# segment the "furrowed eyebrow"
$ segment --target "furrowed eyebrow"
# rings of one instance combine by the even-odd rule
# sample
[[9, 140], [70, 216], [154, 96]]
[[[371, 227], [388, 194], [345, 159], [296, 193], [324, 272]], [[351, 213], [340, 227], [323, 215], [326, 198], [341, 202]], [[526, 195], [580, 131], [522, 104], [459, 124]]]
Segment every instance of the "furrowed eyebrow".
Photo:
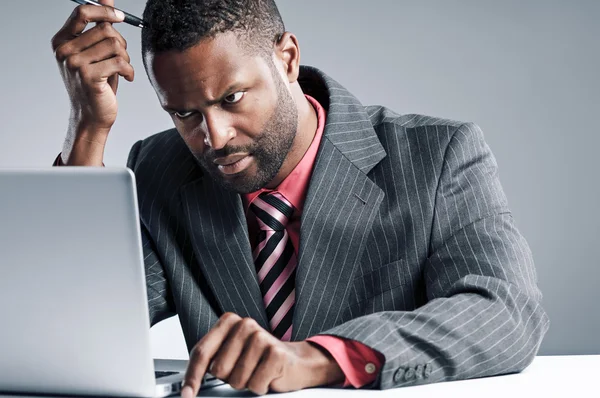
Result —
[[[203, 104], [208, 107], [218, 104], [224, 101], [225, 98], [233, 93], [238, 92], [243, 85], [240, 83], [233, 83], [227, 88], [221, 96], [214, 100], [207, 101]], [[163, 109], [168, 112], [179, 112], [181, 113], [192, 112], [195, 110], [187, 109], [176, 109], [166, 106], [162, 106]]]
[[219, 98], [216, 99], [211, 101], [207, 101], [205, 104], [208, 106], [210, 106], [221, 103], [225, 98], [233, 93], [237, 92], [242, 86], [242, 84], [237, 82], [230, 85]]

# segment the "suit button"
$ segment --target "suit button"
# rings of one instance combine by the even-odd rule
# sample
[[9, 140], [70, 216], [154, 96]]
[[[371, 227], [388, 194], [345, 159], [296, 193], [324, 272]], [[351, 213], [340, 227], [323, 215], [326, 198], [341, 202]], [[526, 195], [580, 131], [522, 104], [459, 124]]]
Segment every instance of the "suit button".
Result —
[[393, 381], [396, 383], [400, 383], [402, 381], [405, 371], [405, 369], [401, 367], [397, 369], [393, 377]]
[[432, 367], [431, 363], [427, 363], [425, 366], [424, 371], [424, 377], [427, 378], [431, 375]]
[[376, 366], [372, 363], [367, 363], [365, 366], [365, 372], [368, 374], [373, 374], [376, 370]]
[[405, 380], [408, 381], [412, 380], [415, 376], [415, 369], [413, 368], [408, 368], [405, 373]]
[[419, 364], [416, 368], [416, 378], [419, 379], [423, 378], [423, 372], [424, 368], [423, 364]]

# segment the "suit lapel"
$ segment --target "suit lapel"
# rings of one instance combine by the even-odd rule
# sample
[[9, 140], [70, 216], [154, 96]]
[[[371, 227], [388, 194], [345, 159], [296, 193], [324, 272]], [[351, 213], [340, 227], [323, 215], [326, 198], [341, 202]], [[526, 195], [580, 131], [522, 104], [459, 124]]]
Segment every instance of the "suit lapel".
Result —
[[315, 97], [327, 110], [327, 121], [311, 179], [301, 221], [299, 256], [296, 284], [296, 302], [292, 340], [301, 340], [337, 325], [352, 281], [363, 252], [367, 236], [384, 195], [383, 191], [367, 176], [368, 172], [386, 156], [382, 146], [363, 107], [358, 100], [336, 82], [314, 68], [303, 67], [301, 74], [305, 78], [300, 83], [306, 93]]
[[[361, 103], [339, 84], [316, 68], [302, 66], [299, 80], [304, 92], [316, 98], [327, 111], [326, 125], [309, 186], [301, 221], [300, 242], [296, 286], [296, 305], [294, 313], [292, 340], [300, 340], [337, 325], [352, 281], [364, 249], [366, 238], [385, 194], [366, 174], [387, 156]], [[222, 188], [209, 177], [201, 177], [181, 187], [182, 203], [194, 253], [198, 259], [202, 273], [223, 312], [233, 312], [245, 317], [253, 317], [265, 330], [269, 328], [253, 262], [246, 221], [240, 196]]]
[[240, 196], [235, 193], [225, 190], [208, 177], [204, 177], [199, 180], [189, 183], [181, 188], [182, 201], [194, 252], [199, 261], [202, 272], [223, 312], [234, 312], [241, 316], [254, 318], [264, 328], [269, 328], [253, 262], [246, 221]]

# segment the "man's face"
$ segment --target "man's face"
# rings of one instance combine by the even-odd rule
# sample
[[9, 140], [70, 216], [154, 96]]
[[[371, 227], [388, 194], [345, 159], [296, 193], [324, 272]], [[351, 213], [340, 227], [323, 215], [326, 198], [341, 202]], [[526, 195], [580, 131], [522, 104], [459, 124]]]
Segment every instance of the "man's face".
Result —
[[296, 104], [287, 86], [271, 61], [259, 56], [248, 56], [239, 48], [235, 35], [231, 33], [218, 34], [214, 39], [203, 39], [199, 44], [182, 53], [173, 51], [146, 55], [149, 76], [162, 106], [171, 116], [178, 131], [192, 153], [208, 173], [225, 188], [241, 193], [248, 193], [262, 188], [276, 176], [291, 148], [298, 126], [298, 113]]

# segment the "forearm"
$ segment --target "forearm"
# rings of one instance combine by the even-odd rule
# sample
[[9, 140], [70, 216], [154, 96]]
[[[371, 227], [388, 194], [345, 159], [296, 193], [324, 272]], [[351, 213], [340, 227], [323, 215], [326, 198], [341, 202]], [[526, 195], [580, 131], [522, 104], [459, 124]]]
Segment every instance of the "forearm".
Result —
[[385, 357], [385, 363], [373, 387], [384, 389], [412, 385], [493, 375], [521, 371], [532, 361], [547, 327], [547, 317], [537, 301], [511, 284], [496, 278], [469, 275], [456, 282], [451, 289], [452, 296], [436, 298], [415, 311], [393, 311], [376, 313], [354, 319], [322, 333], [356, 340], [382, 353]]

